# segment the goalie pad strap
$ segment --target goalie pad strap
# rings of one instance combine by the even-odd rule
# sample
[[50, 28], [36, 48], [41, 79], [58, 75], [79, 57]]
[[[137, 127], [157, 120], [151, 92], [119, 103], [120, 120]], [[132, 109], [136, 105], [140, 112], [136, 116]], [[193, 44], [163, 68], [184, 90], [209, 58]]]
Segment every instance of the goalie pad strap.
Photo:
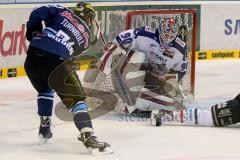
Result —
[[150, 95], [143, 93], [142, 93], [140, 97], [140, 98], [154, 102], [161, 105], [168, 106], [172, 106], [175, 104], [172, 102], [170, 102], [165, 99], [157, 97], [154, 97]]

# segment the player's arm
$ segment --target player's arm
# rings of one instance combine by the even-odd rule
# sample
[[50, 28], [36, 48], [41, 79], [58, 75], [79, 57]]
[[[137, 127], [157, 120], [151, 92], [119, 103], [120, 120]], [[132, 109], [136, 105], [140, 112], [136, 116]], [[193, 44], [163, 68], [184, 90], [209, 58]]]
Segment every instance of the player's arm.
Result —
[[[152, 114], [151, 118], [154, 123], [151, 124], [153, 125], [157, 125], [157, 121], [159, 125], [159, 123], [163, 123], [164, 125], [164, 121], [169, 122], [169, 121], [178, 122], [182, 123], [186, 125], [193, 125], [208, 126], [223, 127], [228, 125], [235, 124], [240, 122], [240, 94], [233, 99], [223, 102], [214, 105], [209, 108], [211, 109], [200, 109], [200, 107], [195, 108], [191, 107], [188, 107], [187, 109], [180, 111], [174, 111], [170, 114], [162, 113], [160, 113], [157, 111], [152, 112]], [[158, 116], [161, 116], [161, 120], [164, 120], [162, 121], [156, 120], [156, 116], [160, 115]], [[165, 117], [170, 115], [173, 118], [165, 118]], [[152, 116], [156, 115], [155, 117]]]
[[178, 78], [178, 82], [181, 82], [187, 71], [188, 67], [188, 62], [189, 62], [187, 57], [188, 57], [187, 47], [185, 45], [183, 46], [185, 47], [177, 45], [179, 46], [176, 46], [172, 48], [174, 51], [173, 62], [174, 62], [173, 66], [173, 70], [177, 72]]
[[140, 38], [139, 34], [144, 34], [145, 32], [149, 32], [145, 29], [151, 27], [145, 26], [144, 27], [132, 29], [124, 31], [117, 35], [113, 42], [117, 44], [122, 48], [127, 51], [133, 50], [136, 51], [144, 52], [145, 51], [141, 48], [145, 48], [143, 46], [145, 45], [144, 42], [139, 40]]
[[35, 35], [38, 33], [41, 33], [43, 28], [42, 23], [43, 20], [45, 23], [49, 23], [51, 19], [51, 17], [59, 13], [60, 9], [63, 9], [63, 7], [59, 6], [41, 6], [41, 7], [34, 9], [31, 13], [29, 17], [29, 19], [27, 23], [27, 27], [26, 38], [30, 41], [33, 37]]
[[136, 44], [137, 38], [137, 33], [138, 33], [140, 29], [132, 29], [124, 31], [117, 35], [115, 39], [114, 38], [113, 43], [117, 44], [123, 49], [127, 51], [134, 50], [139, 50], [137, 46], [137, 42]]
[[188, 67], [188, 62], [189, 64], [188, 57], [187, 47], [186, 44], [181, 39], [177, 37], [174, 41], [174, 44], [171, 49], [174, 53], [173, 60], [173, 64], [172, 69], [177, 73], [176, 78], [177, 76], [176, 94], [177, 97], [180, 96], [184, 99], [181, 100], [183, 104], [191, 102], [193, 97], [192, 96], [192, 95], [183, 91], [182, 82], [183, 79], [186, 74]]

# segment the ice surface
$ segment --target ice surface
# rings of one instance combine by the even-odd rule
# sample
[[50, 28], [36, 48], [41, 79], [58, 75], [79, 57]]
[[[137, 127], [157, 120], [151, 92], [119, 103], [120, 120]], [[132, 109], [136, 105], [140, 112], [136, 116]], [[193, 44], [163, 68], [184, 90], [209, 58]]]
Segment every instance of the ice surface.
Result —
[[[115, 151], [114, 155], [100, 156], [89, 155], [87, 151], [79, 141], [77, 141], [78, 132], [73, 123], [61, 121], [57, 117], [53, 116], [54, 130], [54, 136], [51, 142], [47, 145], [39, 146], [37, 136], [39, 121], [36, 111], [36, 102], [35, 98], [37, 94], [33, 89], [28, 79], [24, 77], [22, 78], [16, 78], [0, 80], [0, 160], [80, 160], [162, 160], [240, 160], [240, 154], [239, 150], [240, 140], [240, 125], [234, 125], [223, 128], [197, 127], [192, 126], [172, 125], [167, 125], [159, 127], [150, 127], [146, 121], [142, 120], [127, 121], [111, 113], [93, 121], [96, 134], [101, 139], [105, 140], [110, 143]], [[199, 107], [207, 107], [214, 103], [232, 98], [240, 91], [240, 60], [217, 60], [215, 61], [198, 61], [196, 67], [196, 105], [202, 105]], [[56, 97], [56, 103], [60, 100]]]

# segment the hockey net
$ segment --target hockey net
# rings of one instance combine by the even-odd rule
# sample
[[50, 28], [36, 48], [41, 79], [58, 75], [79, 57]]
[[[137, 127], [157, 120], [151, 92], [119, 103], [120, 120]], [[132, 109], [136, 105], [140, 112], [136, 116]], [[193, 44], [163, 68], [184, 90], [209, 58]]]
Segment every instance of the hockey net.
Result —
[[158, 27], [160, 22], [163, 17], [172, 17], [176, 20], [179, 31], [179, 36], [186, 42], [188, 49], [188, 57], [189, 61], [188, 68], [187, 72], [183, 80], [183, 88], [184, 92], [194, 95], [195, 77], [195, 61], [196, 39], [196, 10], [146, 10], [140, 11], [135, 11], [123, 12], [125, 11], [118, 12], [114, 11], [110, 13], [110, 27], [109, 40], [114, 39], [118, 34], [124, 30], [132, 28], [139, 28], [143, 26], [147, 25], [153, 28]]
[[[174, 17], [177, 23], [179, 30], [179, 35], [186, 43], [188, 47], [188, 57], [189, 61], [188, 68], [187, 72], [183, 80], [183, 91], [190, 94], [194, 95], [195, 73], [195, 57], [196, 35], [196, 14], [195, 10], [146, 10], [142, 11], [113, 11], [109, 13], [110, 19], [110, 24], [108, 41], [112, 40], [121, 32], [127, 29], [134, 28], [139, 28], [146, 25], [150, 26], [153, 28], [157, 28], [162, 17]], [[90, 93], [91, 97], [98, 97], [97, 93], [100, 94], [107, 93], [116, 94], [116, 84], [112, 74], [104, 75], [100, 72], [94, 84], [90, 83], [87, 87], [94, 90]], [[170, 79], [170, 86], [176, 86], [176, 81], [175, 74], [169, 76], [171, 77], [175, 77]], [[122, 63], [131, 63], [131, 58], [134, 62], [134, 56], [128, 56], [125, 57], [128, 61]], [[106, 94], [104, 99], [108, 100], [112, 97], [108, 94]], [[95, 103], [95, 100], [89, 99], [90, 103]], [[95, 92], [96, 89], [102, 92]]]

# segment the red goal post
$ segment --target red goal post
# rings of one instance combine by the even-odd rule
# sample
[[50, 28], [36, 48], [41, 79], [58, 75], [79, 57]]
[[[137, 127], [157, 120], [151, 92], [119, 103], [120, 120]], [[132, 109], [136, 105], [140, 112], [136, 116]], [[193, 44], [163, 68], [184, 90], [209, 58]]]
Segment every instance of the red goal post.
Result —
[[[195, 81], [195, 66], [196, 46], [196, 41], [197, 19], [196, 10], [187, 10], [183, 9], [185, 10], [143, 10], [131, 11], [127, 12], [126, 17], [126, 28], [124, 29], [128, 29], [140, 27], [140, 26], [137, 26], [137, 17], [140, 17], [140, 22], [149, 21], [141, 25], [141, 26], [148, 25], [152, 26], [150, 25], [152, 24], [148, 24], [154, 21], [157, 21], [156, 17], [160, 17], [159, 18], [166, 15], [175, 16], [177, 20], [179, 17], [179, 28], [181, 24], [182, 25], [187, 25], [187, 38], [186, 42], [189, 48], [188, 51], [190, 56], [189, 57], [189, 61], [190, 61], [189, 65], [189, 69], [183, 83], [185, 90], [193, 95], [194, 95]], [[151, 17], [153, 17], [153, 20], [151, 20]]]

